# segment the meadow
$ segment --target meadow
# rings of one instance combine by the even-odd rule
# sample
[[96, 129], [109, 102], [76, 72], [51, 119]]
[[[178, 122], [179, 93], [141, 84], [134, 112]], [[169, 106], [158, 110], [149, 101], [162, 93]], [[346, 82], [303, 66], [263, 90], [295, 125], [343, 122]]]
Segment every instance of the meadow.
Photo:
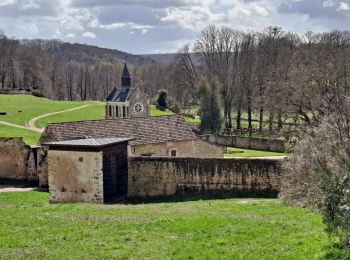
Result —
[[320, 215], [309, 212], [304, 209], [285, 206], [278, 199], [230, 198], [222, 199], [196, 198], [188, 200], [158, 199], [143, 201], [130, 201], [123, 204], [108, 205], [86, 204], [48, 204], [48, 193], [32, 191], [34, 192], [0, 193], [0, 254], [2, 258], [37, 259], [202, 259], [315, 259], [324, 257], [328, 241]]
[[[0, 120], [9, 123], [21, 126], [27, 126], [29, 121], [33, 118], [46, 114], [77, 108], [80, 109], [47, 116], [39, 119], [35, 122], [35, 126], [39, 128], [44, 128], [48, 123], [67, 122], [87, 120], [96, 120], [103, 119], [105, 114], [104, 102], [94, 101], [57, 101], [26, 95], [0, 95], [0, 112], [6, 112], [8, 115], [1, 115]], [[4, 125], [0, 123], [0, 137], [22, 137], [27, 145], [35, 145], [41, 134], [34, 131]], [[156, 105], [151, 105], [150, 112], [151, 116], [160, 116], [173, 114], [170, 110], [163, 111], [157, 110]]]

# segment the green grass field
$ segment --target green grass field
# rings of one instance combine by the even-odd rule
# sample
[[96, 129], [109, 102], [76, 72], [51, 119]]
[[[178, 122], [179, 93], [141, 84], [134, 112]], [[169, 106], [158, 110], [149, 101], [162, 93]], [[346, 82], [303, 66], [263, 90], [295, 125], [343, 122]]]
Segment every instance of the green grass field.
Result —
[[36, 145], [40, 137], [40, 134], [36, 132], [24, 129], [2, 125], [0, 123], [0, 137], [22, 137], [24, 141], [27, 145], [32, 145], [30, 146]]
[[[28, 121], [32, 118], [38, 116], [48, 113], [60, 111], [82, 106], [85, 105], [96, 105], [103, 104], [100, 102], [90, 101], [82, 102], [60, 101], [55, 101], [43, 98], [36, 97], [27, 95], [0, 95], [0, 112], [7, 112], [7, 116], [0, 116], [0, 120], [11, 123], [20, 125], [25, 126]], [[78, 114], [77, 120], [81, 115]], [[96, 107], [100, 109], [98, 105]]]
[[100, 104], [95, 104], [76, 110], [53, 115], [39, 119], [40, 120], [36, 121], [36, 126], [40, 128], [45, 127], [48, 123], [69, 122], [78, 121], [89, 120], [93, 120], [104, 119], [105, 115], [105, 105], [102, 103], [98, 103]]
[[146, 203], [117, 205], [71, 204], [48, 204], [48, 193], [38, 192], [25, 192], [21, 193], [0, 193], [0, 254], [3, 259], [194, 259], [315, 259], [323, 257], [328, 241], [320, 215], [314, 214], [303, 209], [284, 206], [277, 199], [221, 199], [178, 202], [150, 201]]
[[287, 156], [287, 154], [285, 153], [272, 152], [264, 151], [259, 151], [255, 150], [238, 148], [232, 147], [227, 147], [228, 152], [229, 151], [231, 151], [234, 153], [225, 153], [225, 155], [224, 156], [228, 158], [233, 157], [260, 157], [279, 156]]

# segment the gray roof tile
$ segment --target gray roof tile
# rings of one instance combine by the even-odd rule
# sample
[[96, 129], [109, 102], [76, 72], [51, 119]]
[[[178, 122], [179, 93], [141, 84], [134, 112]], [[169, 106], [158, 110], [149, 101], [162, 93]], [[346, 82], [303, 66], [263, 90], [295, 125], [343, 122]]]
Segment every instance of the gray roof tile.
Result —
[[190, 127], [181, 116], [174, 115], [172, 116], [166, 116], [139, 118], [122, 118], [74, 122], [49, 124], [42, 135], [40, 142], [60, 141], [76, 139], [93, 138], [109, 138], [113, 137], [122, 138], [130, 138], [134, 139], [129, 142], [131, 145], [166, 142], [198, 139]]

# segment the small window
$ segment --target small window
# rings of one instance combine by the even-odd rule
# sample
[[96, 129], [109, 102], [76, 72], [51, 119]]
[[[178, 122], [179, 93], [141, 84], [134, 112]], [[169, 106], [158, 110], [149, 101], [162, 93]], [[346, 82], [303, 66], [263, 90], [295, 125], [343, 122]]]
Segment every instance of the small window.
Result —
[[170, 156], [175, 157], [177, 156], [177, 151], [175, 149], [171, 149], [173, 150], [170, 150]]
[[119, 108], [120, 107], [116, 106], [116, 117], [119, 117]]
[[123, 106], [123, 116], [125, 119], [126, 115], [126, 108], [127, 107]]

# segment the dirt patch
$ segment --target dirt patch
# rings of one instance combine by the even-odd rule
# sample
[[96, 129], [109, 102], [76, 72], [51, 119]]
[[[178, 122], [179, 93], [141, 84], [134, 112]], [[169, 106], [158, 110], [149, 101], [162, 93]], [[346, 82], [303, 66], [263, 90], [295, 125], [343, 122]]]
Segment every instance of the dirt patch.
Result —
[[30, 187], [22, 185], [4, 185], [0, 184], [0, 193], [5, 192], [19, 192], [32, 191], [36, 189], [35, 187]]

